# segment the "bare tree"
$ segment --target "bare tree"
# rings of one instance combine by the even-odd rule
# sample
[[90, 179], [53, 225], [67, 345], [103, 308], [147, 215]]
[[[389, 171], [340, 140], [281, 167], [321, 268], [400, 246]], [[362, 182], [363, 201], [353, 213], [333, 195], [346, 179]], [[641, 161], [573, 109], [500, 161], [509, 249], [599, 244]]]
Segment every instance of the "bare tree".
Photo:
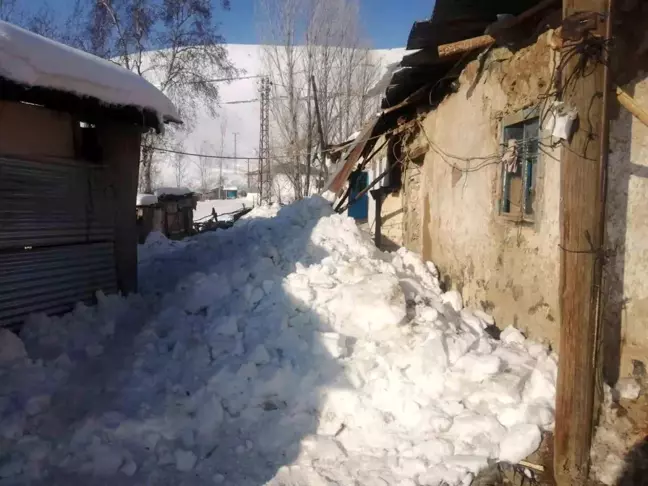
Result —
[[34, 5], [29, 9], [25, 9], [25, 3], [22, 3], [17, 0], [0, 0], [0, 20], [6, 21], [21, 26], [38, 34], [48, 37], [57, 39], [61, 37], [62, 28], [58, 25], [53, 11], [48, 4], [43, 4], [34, 9]]
[[[75, 32], [69, 34], [69, 42], [87, 51], [123, 66], [152, 82], [175, 103], [185, 124], [184, 129], [191, 129], [198, 108], [203, 107], [213, 116], [216, 112], [219, 92], [217, 84], [210, 81], [216, 77], [232, 76], [236, 71], [228, 58], [215, 16], [219, 3], [209, 0], [96, 0], [90, 3], [83, 0], [76, 0], [74, 14], [76, 19], [68, 22], [69, 29], [75, 28]], [[143, 137], [141, 161], [142, 166], [141, 189], [148, 193], [152, 190], [154, 166], [159, 160], [153, 147], [160, 145], [161, 138], [174, 137], [177, 128], [171, 128], [165, 136], [147, 134]], [[221, 0], [220, 5], [223, 9], [229, 9], [229, 0]]]
[[24, 9], [20, 8], [18, 0], [0, 0], [0, 20], [13, 23], [20, 25], [25, 25], [25, 20], [28, 18]]
[[200, 149], [200, 155], [195, 162], [198, 172], [198, 183], [199, 189], [203, 194], [207, 192], [211, 189], [213, 163], [212, 165], [213, 158], [205, 156], [215, 152], [213, 145], [207, 142], [203, 142]]
[[181, 187], [184, 183], [187, 173], [187, 163], [185, 157], [179, 154], [173, 154], [171, 161], [174, 173], [175, 183], [177, 187]]
[[227, 131], [227, 117], [223, 116], [220, 123], [220, 148], [219, 157], [219, 187], [222, 192], [225, 183], [223, 173], [223, 167], [224, 159], [222, 158], [224, 155], [224, 144]]
[[261, 5], [261, 33], [265, 45], [263, 53], [265, 68], [272, 82], [271, 110], [273, 135], [273, 146], [280, 148], [281, 161], [277, 160], [276, 167], [292, 184], [296, 198], [305, 197], [311, 190], [313, 173], [326, 178], [328, 167], [320, 157], [319, 167], [315, 168], [317, 145], [322, 142], [316, 135], [311, 76], [316, 80], [324, 143], [332, 143], [344, 140], [363, 123], [370, 112], [366, 94], [377, 80], [379, 68], [361, 37], [359, 25], [359, 9], [357, 0], [262, 0]]

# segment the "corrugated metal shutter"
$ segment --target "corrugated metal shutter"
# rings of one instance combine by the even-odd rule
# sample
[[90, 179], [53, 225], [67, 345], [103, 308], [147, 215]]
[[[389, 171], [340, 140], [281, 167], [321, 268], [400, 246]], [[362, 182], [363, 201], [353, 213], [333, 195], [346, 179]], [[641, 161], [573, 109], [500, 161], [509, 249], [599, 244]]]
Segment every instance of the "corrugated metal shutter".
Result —
[[4, 325], [18, 324], [31, 312], [44, 312], [51, 314], [70, 310], [78, 301], [91, 302], [97, 289], [109, 293], [117, 291], [113, 247], [113, 243], [92, 243], [94, 244], [71, 245], [18, 252], [0, 253], [0, 322]]
[[20, 322], [31, 312], [59, 313], [71, 309], [77, 301], [91, 301], [96, 291], [114, 292], [117, 288], [114, 254], [114, 216], [111, 208], [114, 197], [104, 167], [81, 163], [55, 162], [49, 163], [0, 158], [0, 325], [12, 325]]

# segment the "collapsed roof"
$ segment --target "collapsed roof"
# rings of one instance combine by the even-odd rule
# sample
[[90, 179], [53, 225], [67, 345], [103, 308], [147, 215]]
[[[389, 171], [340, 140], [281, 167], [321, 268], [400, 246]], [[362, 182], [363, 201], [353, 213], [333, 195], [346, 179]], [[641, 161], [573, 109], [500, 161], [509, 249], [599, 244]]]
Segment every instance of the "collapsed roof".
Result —
[[354, 141], [345, 143], [333, 148], [333, 156], [342, 151], [347, 155], [339, 164], [325, 188], [337, 194], [341, 191], [349, 175], [360, 160], [367, 162], [378, 137], [390, 132], [401, 120], [411, 118], [416, 111], [416, 106], [425, 106], [429, 109], [453, 89], [453, 84], [459, 76], [464, 67], [488, 47], [496, 44], [518, 43], [525, 38], [535, 38], [546, 27], [547, 12], [560, 7], [560, 0], [495, 0], [488, 2], [481, 0], [436, 0], [432, 17], [426, 21], [415, 22], [409, 36], [406, 53], [398, 64], [392, 65], [373, 90], [384, 90], [381, 106], [382, 110], [377, 117], [368, 120], [362, 132]]

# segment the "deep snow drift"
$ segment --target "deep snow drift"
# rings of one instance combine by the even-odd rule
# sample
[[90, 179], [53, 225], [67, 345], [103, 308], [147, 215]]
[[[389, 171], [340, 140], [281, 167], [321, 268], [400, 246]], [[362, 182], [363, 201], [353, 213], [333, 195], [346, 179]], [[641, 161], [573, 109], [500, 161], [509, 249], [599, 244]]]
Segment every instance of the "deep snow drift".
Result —
[[154, 234], [140, 252], [140, 295], [125, 298], [100, 296], [97, 307], [82, 307], [62, 318], [33, 317], [22, 332], [22, 340], [0, 336], [0, 475], [4, 484], [133, 484], [162, 485], [225, 484], [236, 485], [408, 485], [469, 484], [475, 473], [492, 461], [518, 461], [538, 447], [542, 430], [552, 427], [556, 358], [509, 327], [497, 341], [484, 332], [491, 317], [462, 308], [462, 297], [456, 292], [441, 293], [435, 267], [403, 249], [391, 255], [378, 252], [350, 218], [333, 214], [325, 200], [314, 198], [282, 208], [257, 208], [229, 230], [210, 233], [176, 243]]

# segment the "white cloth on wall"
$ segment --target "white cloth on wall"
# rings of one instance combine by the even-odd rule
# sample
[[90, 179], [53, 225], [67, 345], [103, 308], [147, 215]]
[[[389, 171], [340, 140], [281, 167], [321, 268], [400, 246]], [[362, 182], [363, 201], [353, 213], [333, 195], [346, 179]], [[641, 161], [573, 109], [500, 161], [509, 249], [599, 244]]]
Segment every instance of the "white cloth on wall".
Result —
[[507, 147], [502, 157], [502, 163], [504, 164], [505, 170], [509, 173], [516, 173], [518, 169], [518, 154], [519, 156], [517, 141], [516, 139], [509, 139]]

